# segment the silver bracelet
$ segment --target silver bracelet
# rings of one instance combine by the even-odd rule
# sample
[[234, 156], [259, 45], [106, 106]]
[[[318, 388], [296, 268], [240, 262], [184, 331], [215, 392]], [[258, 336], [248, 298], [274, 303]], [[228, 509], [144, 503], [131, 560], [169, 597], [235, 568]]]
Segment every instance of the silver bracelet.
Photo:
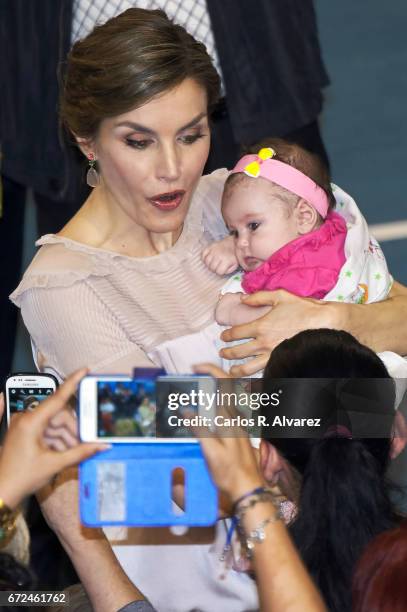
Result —
[[[266, 539], [265, 528], [267, 525], [278, 521], [282, 519], [283, 515], [280, 507], [275, 506], [277, 510], [275, 514], [265, 519], [255, 528], [250, 531], [247, 536], [246, 533], [240, 521], [240, 517], [237, 527], [237, 530], [240, 538], [241, 544], [246, 556], [246, 558], [251, 559], [253, 555], [253, 550], [256, 543], [261, 543]], [[256, 502], [263, 501], [263, 500], [257, 499]]]
[[268, 490], [266, 490], [260, 493], [253, 494], [245, 504], [241, 504], [235, 508], [235, 515], [238, 519], [240, 521], [248, 510], [249, 510], [258, 503], [265, 502], [271, 502], [278, 511], [280, 507], [280, 500], [276, 501], [275, 494]]

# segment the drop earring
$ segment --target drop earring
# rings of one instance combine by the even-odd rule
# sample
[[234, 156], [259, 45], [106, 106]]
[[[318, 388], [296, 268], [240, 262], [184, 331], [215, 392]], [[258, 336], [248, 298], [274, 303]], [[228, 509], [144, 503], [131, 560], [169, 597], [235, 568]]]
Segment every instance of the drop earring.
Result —
[[89, 167], [87, 172], [86, 179], [88, 185], [93, 188], [98, 186], [100, 182], [100, 178], [98, 173], [95, 167], [95, 160], [96, 162], [95, 156], [93, 153], [89, 153], [88, 158], [89, 163]]

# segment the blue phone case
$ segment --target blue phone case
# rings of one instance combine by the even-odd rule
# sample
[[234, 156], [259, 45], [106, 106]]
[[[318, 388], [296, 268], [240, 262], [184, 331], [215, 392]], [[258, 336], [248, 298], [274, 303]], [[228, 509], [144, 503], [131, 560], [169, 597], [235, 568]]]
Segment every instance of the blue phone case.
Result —
[[[199, 444], [186, 443], [128, 443], [112, 444], [112, 448], [98, 454], [82, 463], [80, 467], [80, 511], [82, 523], [91, 527], [110, 526], [170, 526], [175, 525], [198, 526], [207, 526], [216, 523], [218, 508], [217, 491], [209, 473]], [[185, 477], [185, 511], [178, 510], [172, 500], [171, 491], [172, 475], [174, 468], [183, 468]]]

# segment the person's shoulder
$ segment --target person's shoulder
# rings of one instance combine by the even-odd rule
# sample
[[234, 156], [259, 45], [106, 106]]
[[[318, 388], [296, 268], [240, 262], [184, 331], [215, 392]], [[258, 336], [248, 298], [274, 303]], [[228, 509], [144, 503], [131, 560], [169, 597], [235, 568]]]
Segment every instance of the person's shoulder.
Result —
[[40, 248], [27, 268], [19, 285], [9, 297], [17, 306], [20, 306], [22, 297], [26, 292], [34, 290], [51, 290], [55, 288], [69, 287], [92, 276], [104, 276], [112, 272], [106, 258], [98, 257], [96, 249], [92, 250], [85, 246], [57, 235], [50, 234], [42, 237], [36, 243]]
[[227, 169], [223, 168], [201, 177], [195, 190], [187, 217], [187, 226], [193, 231], [203, 229], [211, 234], [212, 239], [218, 239], [227, 233], [221, 215], [221, 201], [224, 185], [229, 173]]

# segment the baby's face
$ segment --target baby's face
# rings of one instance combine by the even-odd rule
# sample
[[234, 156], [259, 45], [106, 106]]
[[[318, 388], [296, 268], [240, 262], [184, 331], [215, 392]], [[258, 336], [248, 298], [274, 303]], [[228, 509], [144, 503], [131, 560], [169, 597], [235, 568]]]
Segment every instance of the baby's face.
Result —
[[289, 214], [287, 206], [278, 197], [278, 189], [268, 181], [262, 178], [248, 178], [227, 190], [222, 202], [222, 213], [228, 229], [235, 238], [235, 251], [239, 264], [243, 270], [248, 271], [256, 269], [274, 253], [284, 245], [298, 237], [296, 222], [294, 214]]

